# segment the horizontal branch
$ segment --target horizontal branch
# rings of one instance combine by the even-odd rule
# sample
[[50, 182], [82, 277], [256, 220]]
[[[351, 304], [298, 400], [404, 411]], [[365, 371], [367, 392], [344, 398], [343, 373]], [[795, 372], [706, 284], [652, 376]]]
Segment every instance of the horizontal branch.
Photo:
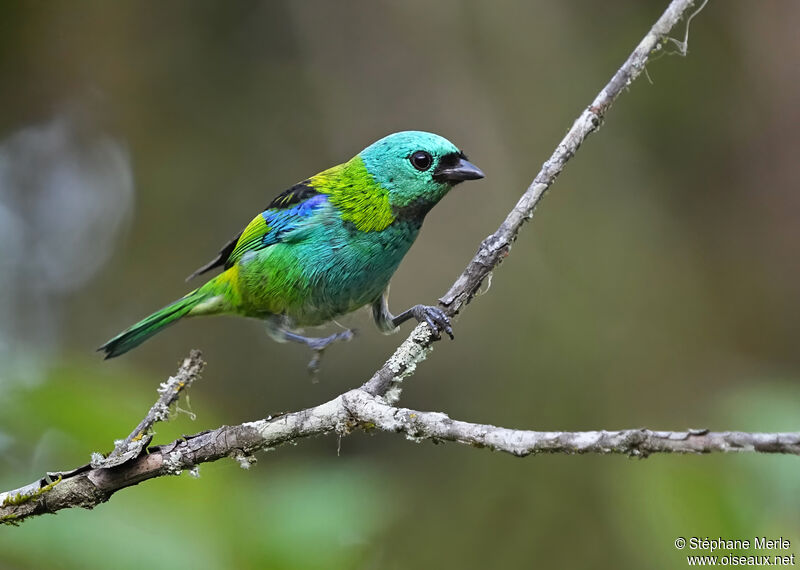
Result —
[[[682, 433], [639, 430], [580, 432], [538, 432], [514, 430], [453, 420], [444, 414], [392, 407], [399, 397], [399, 384], [426, 357], [435, 340], [426, 324], [418, 325], [390, 358], [364, 385], [316, 407], [235, 426], [225, 426], [147, 449], [152, 423], [166, 418], [169, 407], [203, 368], [199, 353], [193, 352], [177, 375], [162, 386], [157, 403], [135, 429], [108, 457], [94, 456], [92, 463], [67, 472], [55, 472], [25, 487], [0, 494], [0, 523], [14, 524], [28, 517], [72, 507], [91, 508], [109, 499], [116, 491], [155, 477], [178, 474], [185, 470], [194, 471], [199, 464], [232, 456], [245, 467], [253, 461], [252, 453], [303, 438], [333, 432], [345, 435], [356, 429], [376, 429], [400, 433], [416, 440], [452, 441], [506, 452], [519, 456], [542, 452], [559, 453], [618, 453], [641, 456], [665, 452], [702, 453], [706, 452], [751, 451], [799, 454], [800, 434], [751, 434], [735, 432], [715, 433], [695, 429]], [[539, 201], [589, 134], [601, 125], [609, 108], [628, 85], [641, 74], [651, 54], [665, 46], [668, 34], [687, 12], [694, 0], [674, 0], [609, 82], [576, 121], [497, 231], [482, 241], [476, 255], [440, 302], [449, 316], [456, 315], [469, 303], [484, 281], [507, 255], [524, 222], [531, 218]], [[681, 53], [686, 52], [686, 39], [678, 43]]]
[[518, 457], [541, 453], [581, 454], [585, 453], [620, 454], [643, 458], [656, 453], [757, 452], [800, 455], [800, 432], [784, 433], [711, 432], [704, 429], [691, 429], [683, 432], [630, 429], [614, 431], [594, 431], [562, 432], [518, 430], [454, 420], [440, 412], [424, 412], [390, 406], [360, 390], [345, 394], [344, 399], [352, 418], [356, 419], [360, 427], [374, 427], [383, 431], [401, 433], [414, 440], [449, 441], [508, 453]]
[[[200, 464], [228, 457], [236, 458], [245, 467], [256, 460], [251, 456], [255, 452], [307, 437], [335, 431], [346, 433], [347, 414], [340, 397], [323, 404], [301, 411], [233, 426], [223, 426], [213, 430], [183, 437], [168, 444], [149, 448], [140, 455], [123, 463], [105, 466], [103, 459], [94, 457], [91, 463], [68, 472], [49, 472], [47, 477], [19, 489], [0, 494], [0, 522], [15, 524], [28, 517], [75, 507], [92, 508], [106, 501], [117, 491], [155, 477], [180, 474], [185, 470], [195, 470]], [[193, 351], [193, 358], [199, 358], [199, 351]]]
[[28, 517], [73, 507], [92, 508], [108, 500], [115, 492], [149, 479], [196, 470], [200, 464], [228, 457], [238, 460], [244, 468], [255, 461], [253, 453], [310, 437], [334, 432], [344, 437], [356, 430], [402, 433], [414, 441], [449, 441], [508, 453], [520, 457], [539, 453], [598, 454], [620, 454], [639, 457], [662, 453], [758, 452], [800, 455], [800, 433], [776, 433], [710, 432], [706, 430], [691, 430], [680, 432], [635, 429], [615, 431], [547, 432], [518, 430], [454, 420], [445, 414], [393, 407], [382, 397], [372, 395], [362, 389], [354, 389], [314, 408], [183, 437], [168, 444], [150, 448], [147, 453], [123, 464], [111, 467], [93, 467], [89, 464], [70, 472], [51, 473], [54, 482], [36, 482], [24, 488], [0, 495], [0, 522], [16, 523]]

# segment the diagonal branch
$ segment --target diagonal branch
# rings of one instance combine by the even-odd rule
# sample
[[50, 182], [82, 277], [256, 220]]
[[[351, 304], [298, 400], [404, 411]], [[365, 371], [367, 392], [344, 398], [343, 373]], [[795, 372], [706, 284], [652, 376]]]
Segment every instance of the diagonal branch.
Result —
[[616, 431], [544, 432], [517, 430], [453, 420], [443, 413], [419, 411], [391, 406], [383, 397], [372, 395], [360, 388], [352, 390], [316, 407], [234, 426], [224, 426], [149, 449], [147, 453], [115, 467], [94, 467], [90, 464], [69, 472], [49, 474], [56, 480], [48, 484], [35, 483], [17, 491], [0, 494], [0, 522], [15, 524], [29, 517], [75, 507], [92, 508], [106, 501], [117, 491], [152, 478], [195, 471], [200, 464], [230, 457], [238, 460], [244, 468], [256, 461], [252, 454], [261, 450], [332, 432], [347, 436], [355, 430], [401, 433], [413, 441], [449, 441], [508, 453], [518, 457], [541, 453], [581, 454], [586, 453], [619, 454], [644, 458], [655, 453], [758, 452], [800, 455], [800, 433], [771, 433], [711, 432], [707, 430], [690, 430], [680, 432], [633, 429]]
[[[94, 457], [92, 463], [67, 472], [57, 472], [24, 487], [0, 494], [0, 523], [15, 524], [29, 517], [73, 507], [91, 508], [109, 499], [116, 491], [152, 478], [195, 470], [199, 464], [227, 457], [237, 458], [244, 468], [254, 461], [254, 452], [311, 436], [335, 432], [345, 435], [356, 429], [376, 429], [404, 434], [414, 440], [452, 441], [522, 456], [535, 453], [618, 453], [644, 457], [652, 453], [678, 452], [693, 453], [744, 451], [770, 452], [800, 455], [800, 433], [767, 434], [734, 432], [714, 433], [702, 429], [683, 432], [656, 432], [644, 429], [582, 432], [531, 432], [456, 421], [441, 413], [417, 411], [393, 407], [399, 396], [401, 383], [431, 351], [434, 340], [426, 324], [418, 325], [384, 365], [359, 389], [349, 391], [317, 407], [234, 426], [224, 426], [145, 450], [153, 422], [165, 419], [168, 409], [203, 368], [199, 353], [194, 350], [177, 375], [162, 386], [160, 399], [138, 426], [107, 458]], [[614, 76], [579, 117], [497, 231], [481, 242], [478, 252], [440, 302], [449, 316], [456, 315], [468, 304], [488, 276], [508, 254], [523, 224], [533, 216], [535, 207], [589, 134], [598, 129], [611, 105], [628, 85], [641, 74], [650, 56], [671, 40], [666, 36], [688, 11], [694, 0], [674, 0]], [[685, 39], [680, 53], [685, 54]]]
[[[695, 0], [673, 0], [668, 7], [609, 82], [581, 114], [551, 155], [517, 203], [497, 230], [481, 242], [477, 253], [440, 302], [448, 316], [455, 316], [472, 300], [484, 281], [508, 254], [523, 224], [531, 218], [538, 203], [586, 138], [599, 128], [611, 106], [623, 91], [642, 73], [649, 58], [664, 47], [669, 39], [667, 35], [689, 10]], [[377, 395], [389, 394], [389, 401], [393, 403], [399, 398], [400, 384], [430, 352], [434, 339], [426, 325], [420, 323], [386, 363], [363, 387], [367, 392]], [[687, 47], [684, 41], [681, 53], [685, 54]], [[689, 16], [694, 17], [699, 10]]]
[[168, 378], [158, 389], [159, 397], [145, 417], [125, 439], [115, 442], [115, 448], [108, 456], [104, 458], [98, 454], [92, 460], [92, 467], [103, 467], [108, 468], [120, 465], [142, 454], [152, 439], [151, 428], [156, 422], [168, 420], [171, 406], [177, 402], [182, 392], [189, 388], [205, 366], [199, 350], [192, 350], [180, 367], [176, 375]]

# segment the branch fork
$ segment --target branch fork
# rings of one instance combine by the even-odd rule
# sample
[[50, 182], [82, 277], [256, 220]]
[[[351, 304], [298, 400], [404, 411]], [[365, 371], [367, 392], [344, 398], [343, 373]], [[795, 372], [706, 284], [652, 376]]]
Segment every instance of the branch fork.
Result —
[[[232, 457], [245, 468], [255, 461], [254, 453], [309, 437], [336, 432], [342, 437], [357, 430], [399, 433], [414, 441], [448, 441], [523, 457], [543, 453], [582, 454], [586, 453], [619, 454], [643, 458], [655, 453], [755, 452], [800, 455], [800, 432], [776, 433], [716, 432], [692, 429], [681, 432], [634, 429], [610, 431], [554, 432], [519, 430], [455, 420], [445, 414], [396, 407], [402, 383], [430, 353], [435, 340], [427, 324], [419, 324], [380, 369], [361, 386], [315, 407], [233, 426], [224, 426], [150, 448], [153, 424], [169, 419], [171, 408], [198, 377], [205, 366], [199, 351], [192, 351], [175, 374], [159, 387], [159, 398], [136, 428], [105, 457], [94, 453], [91, 462], [71, 471], [50, 473], [43, 479], [0, 495], [0, 523], [15, 524], [29, 517], [73, 507], [91, 508], [108, 500], [115, 492], [148, 479], [189, 471], [193, 475], [201, 463]], [[497, 231], [483, 240], [476, 254], [439, 303], [448, 317], [456, 316], [480, 290], [483, 283], [508, 254], [523, 224], [533, 216], [536, 206], [585, 139], [600, 126], [614, 101], [644, 70], [651, 55], [661, 51], [670, 40], [686, 54], [688, 23], [706, 3], [688, 17], [686, 35], [681, 43], [667, 35], [689, 11], [694, 0], [673, 0], [610, 81], [582, 112]]]

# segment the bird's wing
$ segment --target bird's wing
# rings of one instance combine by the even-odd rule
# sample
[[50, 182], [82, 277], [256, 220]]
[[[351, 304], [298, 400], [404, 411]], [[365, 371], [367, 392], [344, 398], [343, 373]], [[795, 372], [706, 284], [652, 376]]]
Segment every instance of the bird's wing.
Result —
[[[283, 235], [294, 228], [300, 222], [312, 214], [324, 201], [324, 196], [312, 187], [309, 181], [304, 181], [288, 189], [280, 194], [237, 235], [222, 247], [215, 258], [195, 271], [188, 277], [186, 281], [218, 267], [228, 268], [238, 261], [245, 252], [260, 249], [280, 242]], [[323, 199], [313, 199], [320, 195]]]

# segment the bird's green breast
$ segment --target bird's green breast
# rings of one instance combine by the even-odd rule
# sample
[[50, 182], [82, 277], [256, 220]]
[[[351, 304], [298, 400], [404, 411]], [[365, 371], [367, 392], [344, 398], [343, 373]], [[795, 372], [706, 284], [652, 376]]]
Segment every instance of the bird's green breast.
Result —
[[[302, 214], [297, 210], [283, 210], [283, 204], [277, 204], [252, 223], [267, 237], [278, 231], [281, 237], [267, 247], [257, 248], [248, 244], [248, 248], [229, 270], [238, 298], [231, 311], [248, 316], [264, 319], [270, 315], [287, 315], [297, 326], [321, 324], [376, 300], [387, 286], [391, 277], [416, 238], [427, 210], [442, 196], [441, 186], [433, 183], [431, 192], [413, 201], [394, 202], [392, 191], [401, 172], [384, 167], [380, 176], [373, 175], [387, 160], [368, 166], [360, 155], [347, 162], [324, 171], [301, 184], [313, 193], [295, 207], [289, 199], [289, 207], [300, 209], [307, 203], [306, 213]], [[235, 298], [227, 293], [226, 299]]]
[[416, 238], [420, 225], [417, 221], [395, 220], [381, 230], [361, 231], [354, 222], [347, 220], [332, 204], [326, 204], [312, 222], [298, 229], [282, 242], [259, 251], [245, 254], [238, 263], [238, 275], [241, 303], [237, 312], [249, 316], [262, 318], [270, 314], [285, 314], [300, 326], [321, 324], [374, 301], [387, 286], [391, 277]]

